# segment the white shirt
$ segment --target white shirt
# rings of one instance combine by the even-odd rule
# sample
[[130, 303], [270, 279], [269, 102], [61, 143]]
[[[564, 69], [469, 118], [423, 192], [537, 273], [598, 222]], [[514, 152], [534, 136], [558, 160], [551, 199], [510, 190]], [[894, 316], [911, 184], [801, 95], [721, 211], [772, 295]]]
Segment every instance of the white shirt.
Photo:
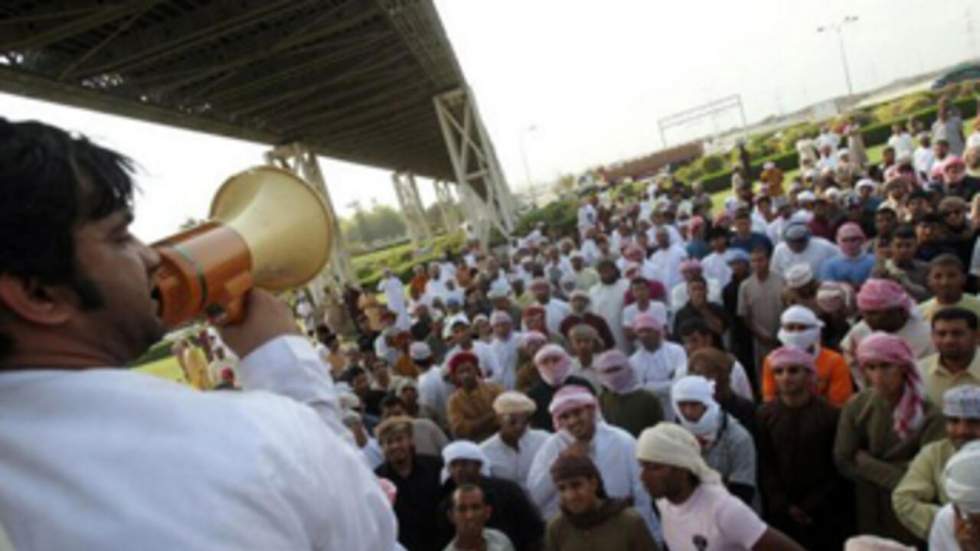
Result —
[[593, 239], [584, 239], [581, 246], [580, 251], [586, 264], [591, 266], [595, 264], [600, 257], [601, 253], [597, 244]]
[[595, 226], [597, 221], [597, 214], [595, 209], [591, 204], [587, 203], [578, 209], [577, 216], [577, 228], [582, 229], [588, 227]]
[[496, 360], [498, 371], [494, 375], [493, 380], [502, 386], [507, 390], [513, 390], [516, 384], [516, 371], [518, 359], [518, 353], [519, 335], [512, 331], [506, 340], [502, 340], [495, 335], [489, 346]]
[[518, 440], [518, 449], [516, 450], [504, 442], [498, 433], [484, 441], [480, 446], [490, 463], [490, 470], [493, 477], [503, 478], [515, 482], [527, 491], [526, 484], [533, 460], [540, 448], [552, 433], [540, 429], [528, 428]]
[[[589, 447], [589, 455], [600, 472], [606, 492], [611, 498], [633, 498], [633, 505], [645, 520], [655, 538], [662, 539], [659, 522], [653, 513], [651, 499], [640, 479], [639, 465], [635, 455], [636, 441], [628, 432], [597, 420], [595, 433]], [[558, 512], [558, 493], [552, 479], [550, 469], [556, 459], [575, 440], [570, 434], [562, 430], [549, 436], [534, 458], [527, 480], [528, 495], [545, 518], [553, 518]]]
[[826, 260], [837, 257], [841, 255], [839, 248], [828, 240], [817, 236], [811, 236], [805, 249], [799, 253], [794, 252], [785, 241], [776, 244], [770, 264], [771, 270], [782, 277], [791, 266], [798, 264], [808, 264], [815, 277], [820, 273], [820, 269]]
[[672, 406], [670, 400], [670, 390], [677, 370], [687, 371], [687, 354], [683, 347], [675, 343], [665, 340], [655, 352], [651, 352], [639, 345], [637, 350], [630, 358], [630, 362], [636, 372], [637, 380], [641, 385], [654, 393], [660, 401], [664, 412], [672, 412]]
[[623, 311], [622, 322], [623, 327], [632, 327], [637, 316], [642, 313], [652, 312], [650, 313], [658, 312], [665, 320], [667, 317], [667, 308], [662, 302], [651, 300], [646, 309], [641, 310], [638, 302], [634, 302], [626, 306]]
[[723, 551], [746, 551], [751, 549], [769, 528], [751, 509], [738, 498], [733, 496], [720, 484], [701, 483], [684, 504], [676, 505], [666, 499], [658, 499], [656, 503], [661, 515], [665, 543], [673, 550]]
[[312, 346], [303, 337], [285, 336], [268, 341], [241, 361], [241, 383], [251, 392], [201, 392], [174, 382], [123, 369], [13, 371], [0, 374], [0, 481], [0, 516], [17, 550], [78, 549], [211, 550], [270, 549], [395, 549], [396, 519], [377, 481], [352, 443], [349, 431], [339, 423], [332, 383]]
[[[478, 340], [473, 340], [471, 349], [469, 351], [477, 356], [483, 376], [488, 379], [495, 380], [501, 371], [496, 355], [491, 345]], [[445, 363], [447, 367], [449, 359], [458, 352], [463, 351], [459, 345], [454, 345], [445, 355]]]
[[[751, 383], [748, 377], [745, 369], [737, 359], [733, 363], [730, 374], [730, 382], [731, 390], [736, 394], [750, 401], [755, 401]], [[685, 365], [683, 369], [679, 369], [675, 371], [674, 378], [675, 381], [687, 375], [687, 366]]]
[[[676, 284], [671, 290], [670, 295], [671, 312], [672, 316], [682, 309], [687, 303], [689, 299], [686, 282]], [[707, 288], [707, 301], [713, 303], [722, 305], [722, 288], [718, 281], [712, 278], [706, 278]]]
[[600, 282], [592, 287], [589, 291], [592, 311], [603, 318], [611, 330], [618, 348], [623, 351], [627, 350], [627, 344], [623, 332], [621, 321], [623, 314], [625, 295], [629, 288], [629, 283], [625, 278], [621, 278], [611, 285], [606, 285]]
[[702, 270], [704, 277], [716, 280], [723, 289], [731, 281], [732, 271], [728, 264], [725, 260], [724, 253], [718, 253], [712, 252], [706, 256], [701, 260], [702, 266]]
[[935, 155], [931, 148], [921, 146], [916, 148], [913, 154], [913, 163], [917, 174], [928, 176], [930, 173], [935, 162]]
[[436, 423], [442, 426], [448, 426], [447, 413], [447, 407], [449, 396], [456, 390], [455, 386], [444, 378], [445, 371], [439, 366], [433, 366], [418, 378], [418, 403], [427, 407], [437, 416]]
[[906, 130], [897, 135], [893, 133], [888, 140], [888, 145], [894, 148], [896, 157], [900, 157], [906, 155], [910, 157], [912, 156], [916, 146], [915, 142], [911, 135]]
[[405, 287], [397, 277], [392, 276], [380, 281], [378, 287], [378, 291], [385, 294], [388, 309], [397, 314], [396, 326], [400, 328], [406, 330], [410, 327], [410, 319], [406, 305]]
[[571, 309], [568, 303], [552, 297], [547, 304], [541, 305], [545, 308], [546, 316], [546, 325], [549, 332], [553, 334], [560, 334], [560, 326], [566, 317], [571, 313]]

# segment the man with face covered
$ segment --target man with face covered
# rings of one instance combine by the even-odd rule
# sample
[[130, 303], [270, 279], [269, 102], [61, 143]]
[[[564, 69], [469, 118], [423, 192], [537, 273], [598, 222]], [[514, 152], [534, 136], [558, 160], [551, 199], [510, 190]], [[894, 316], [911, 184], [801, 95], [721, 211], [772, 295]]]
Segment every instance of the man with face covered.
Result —
[[659, 522], [653, 511], [651, 501], [640, 483], [638, 466], [634, 460], [636, 440], [627, 432], [604, 422], [598, 414], [598, 405], [594, 396], [582, 386], [570, 385], [561, 389], [556, 395], [549, 409], [558, 432], [550, 436], [535, 457], [528, 478], [528, 487], [532, 499], [546, 518], [552, 518], [558, 511], [558, 492], [550, 473], [550, 469], [560, 455], [567, 450], [590, 457], [597, 466], [608, 495], [617, 498], [632, 498], [634, 506], [643, 517], [655, 538], [660, 539], [661, 532]]
[[839, 227], [837, 231], [837, 243], [842, 254], [824, 262], [820, 269], [821, 280], [843, 282], [858, 288], [868, 279], [875, 264], [875, 258], [873, 254], [865, 252], [864, 246], [867, 239], [862, 229], [857, 223], [847, 222]]
[[699, 441], [705, 461], [720, 474], [728, 491], [737, 496], [751, 507], [758, 501], [756, 482], [756, 451], [751, 435], [733, 416], [724, 412], [714, 398], [714, 383], [701, 376], [691, 375], [680, 378], [675, 382], [671, 390], [672, 408], [679, 424], [692, 433]]
[[943, 478], [944, 467], [955, 453], [971, 442], [980, 440], [980, 386], [966, 385], [949, 389], [943, 396], [943, 409], [946, 437], [924, 446], [910, 463], [907, 470], [892, 495], [892, 503], [898, 520], [912, 533], [923, 540], [927, 538], [932, 522], [939, 509], [949, 501]]
[[599, 380], [604, 390], [598, 398], [603, 416], [609, 424], [622, 428], [636, 437], [646, 428], [651, 427], [664, 419], [663, 410], [659, 399], [640, 385], [633, 368], [628, 357], [618, 350], [610, 350], [599, 356], [595, 362]]
[[493, 409], [497, 416], [500, 429], [496, 434], [483, 442], [480, 446], [489, 463], [491, 474], [496, 477], [510, 480], [524, 487], [533, 460], [540, 447], [551, 434], [547, 431], [531, 428], [529, 424], [530, 418], [536, 409], [535, 403], [521, 392], [507, 391], [498, 396], [493, 403]]
[[481, 489], [491, 510], [485, 526], [498, 530], [506, 535], [517, 551], [531, 551], [539, 549], [544, 533], [544, 523], [522, 488], [513, 481], [491, 476], [490, 463], [479, 446], [469, 440], [458, 440], [446, 447], [442, 452], [443, 466], [441, 474], [441, 499], [438, 518], [440, 543], [444, 545], [452, 539], [453, 529], [448, 521], [452, 503], [452, 496], [456, 489], [468, 485], [476, 485]]
[[864, 388], [865, 381], [858, 368], [857, 349], [862, 340], [876, 330], [892, 334], [903, 339], [909, 346], [915, 358], [921, 359], [935, 352], [929, 327], [921, 318], [913, 314], [914, 304], [900, 284], [888, 279], [871, 278], [862, 287], [857, 296], [857, 304], [863, 320], [853, 326], [841, 342], [843, 354], [851, 369], [852, 376], [858, 388]]

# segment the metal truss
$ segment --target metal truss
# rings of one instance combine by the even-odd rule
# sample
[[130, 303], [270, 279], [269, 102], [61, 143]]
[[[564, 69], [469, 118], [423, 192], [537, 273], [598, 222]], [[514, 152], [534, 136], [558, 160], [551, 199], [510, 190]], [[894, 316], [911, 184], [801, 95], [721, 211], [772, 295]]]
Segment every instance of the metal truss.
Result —
[[391, 176], [409, 236], [415, 248], [419, 248], [422, 245], [428, 245], [432, 236], [421, 199], [418, 190], [414, 175], [409, 172], [396, 172]]

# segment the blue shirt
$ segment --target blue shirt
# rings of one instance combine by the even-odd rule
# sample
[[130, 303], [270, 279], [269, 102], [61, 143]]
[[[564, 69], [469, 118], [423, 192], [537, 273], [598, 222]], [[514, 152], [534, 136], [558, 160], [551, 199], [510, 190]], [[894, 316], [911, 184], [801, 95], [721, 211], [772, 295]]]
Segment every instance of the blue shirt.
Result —
[[824, 281], [844, 282], [849, 283], [856, 287], [860, 286], [869, 278], [875, 263], [875, 258], [873, 254], [866, 254], [856, 258], [840, 256], [829, 259], [824, 262], [821, 268], [820, 279]]

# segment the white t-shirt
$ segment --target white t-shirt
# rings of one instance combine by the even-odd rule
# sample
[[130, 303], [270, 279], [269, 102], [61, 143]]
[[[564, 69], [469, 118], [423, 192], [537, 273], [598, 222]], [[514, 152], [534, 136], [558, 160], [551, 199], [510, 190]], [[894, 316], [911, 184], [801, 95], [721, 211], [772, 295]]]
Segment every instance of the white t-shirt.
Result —
[[768, 527], [744, 502], [728, 493], [722, 485], [701, 483], [686, 502], [680, 505], [675, 505], [666, 499], [655, 500], [660, 512], [665, 543], [671, 550], [729, 551], [750, 550], [763, 535]]
[[808, 264], [813, 274], [819, 274], [821, 267], [826, 260], [840, 256], [840, 251], [838, 247], [826, 239], [812, 235], [805, 249], [800, 254], [793, 251], [785, 241], [776, 245], [770, 264], [771, 270], [782, 277], [791, 266], [798, 264]]

